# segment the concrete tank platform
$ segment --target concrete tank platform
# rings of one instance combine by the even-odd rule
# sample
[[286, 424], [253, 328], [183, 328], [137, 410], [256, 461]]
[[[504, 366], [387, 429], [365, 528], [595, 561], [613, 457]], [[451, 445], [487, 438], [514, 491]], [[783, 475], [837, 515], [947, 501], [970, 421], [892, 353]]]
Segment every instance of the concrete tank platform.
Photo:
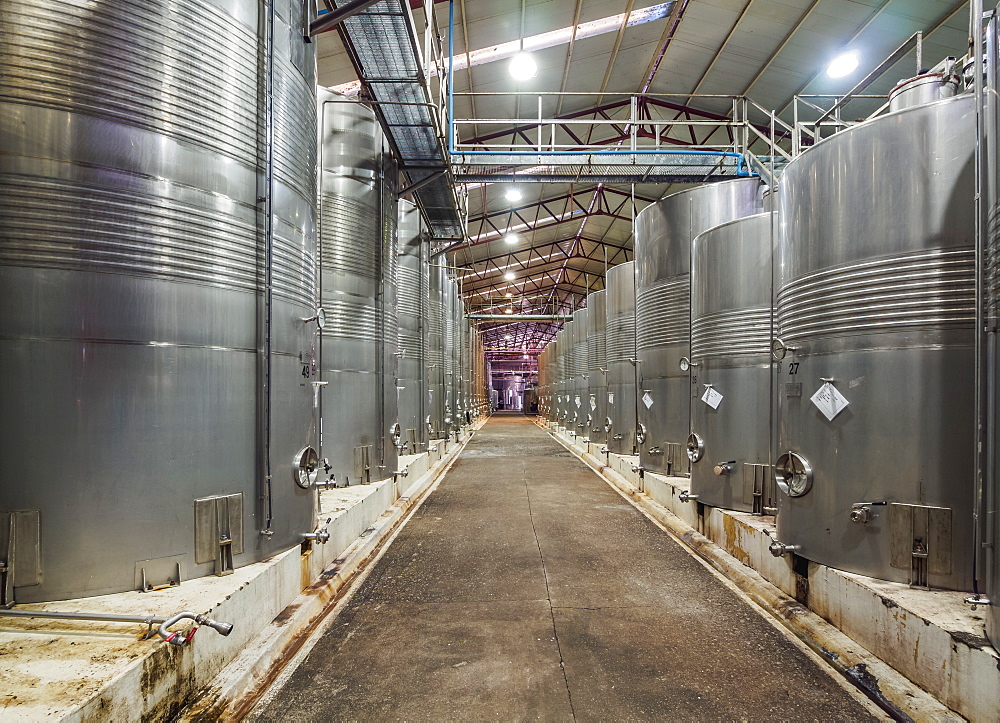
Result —
[[871, 719], [879, 716], [860, 695], [830, 675], [809, 653], [528, 418], [495, 416], [477, 433], [434, 493], [426, 500], [297, 669], [256, 713], [263, 720], [480, 719], [630, 720], [641, 719]]
[[[378, 483], [321, 491], [319, 523], [328, 527], [330, 542], [304, 550], [296, 547], [265, 561], [238, 568], [230, 575], [189, 580], [176, 587], [143, 593], [134, 592], [16, 607], [20, 609], [168, 616], [185, 609], [205, 613], [235, 625], [232, 635], [223, 637], [206, 628], [200, 631], [188, 647], [167, 646], [159, 637], [141, 639], [146, 626], [135, 624], [0, 617], [0, 721], [69, 720], [102, 720], [129, 721], [170, 719], [206, 690], [221, 671], [229, 672], [227, 693], [237, 695], [253, 683], [257, 669], [266, 667], [317, 613], [353, 568], [364, 564], [373, 547], [385, 538], [436, 481], [458, 453], [469, 434], [464, 432], [458, 441], [434, 441], [429, 452], [400, 458], [401, 475]], [[231, 672], [233, 660], [256, 655], [244, 677]]]

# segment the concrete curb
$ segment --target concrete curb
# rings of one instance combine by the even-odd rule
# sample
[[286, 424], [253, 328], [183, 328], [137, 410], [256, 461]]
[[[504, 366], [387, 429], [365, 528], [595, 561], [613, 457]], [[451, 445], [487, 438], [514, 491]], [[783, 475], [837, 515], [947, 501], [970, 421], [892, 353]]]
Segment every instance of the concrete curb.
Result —
[[481, 420], [464, 439], [409, 487], [406, 492], [331, 565], [247, 645], [216, 677], [191, 705], [181, 711], [176, 720], [193, 721], [242, 719], [275, 680], [287, 663], [295, 657], [310, 635], [320, 630], [339, 604], [351, 591], [353, 583], [359, 582], [404, 523], [437, 486], [485, 420]]
[[840, 630], [769, 582], [756, 571], [742, 563], [666, 508], [635, 487], [601, 460], [571, 444], [543, 426], [552, 437], [597, 473], [610, 485], [649, 517], [659, 524], [694, 554], [731, 582], [849, 682], [896, 720], [955, 721], [964, 719], [883, 661], [859, 645]]

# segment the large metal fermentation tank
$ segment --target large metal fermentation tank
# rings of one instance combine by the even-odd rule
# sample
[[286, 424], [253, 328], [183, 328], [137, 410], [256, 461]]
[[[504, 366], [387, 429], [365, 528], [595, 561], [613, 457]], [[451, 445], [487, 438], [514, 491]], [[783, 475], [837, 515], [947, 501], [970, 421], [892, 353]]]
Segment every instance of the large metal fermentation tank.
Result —
[[550, 353], [551, 345], [548, 345], [541, 350], [537, 356], [538, 378], [538, 391], [539, 413], [540, 418], [547, 420], [549, 419], [548, 409], [549, 387], [549, 367], [548, 358]]
[[589, 294], [587, 298], [587, 307], [590, 311], [590, 325], [588, 331], [587, 415], [591, 418], [587, 434], [592, 443], [604, 443], [608, 437], [605, 428], [607, 413], [607, 352], [606, 339], [607, 319], [606, 290], [600, 290]]
[[576, 394], [577, 384], [578, 345], [578, 325], [574, 320], [564, 323], [562, 340], [565, 345], [563, 352], [564, 363], [563, 376], [564, 415], [565, 419], [564, 424], [567, 431], [575, 434], [578, 420], [579, 409], [574, 403], [574, 398]]
[[974, 368], [974, 177], [975, 105], [970, 94], [898, 111], [845, 130], [821, 142], [787, 165], [779, 190], [780, 233], [778, 250], [777, 339], [779, 410], [777, 476], [785, 491], [779, 498], [778, 538], [808, 560], [891, 581], [967, 590], [972, 581], [972, 519]]
[[637, 373], [634, 365], [636, 349], [635, 301], [635, 262], [628, 262], [608, 269], [606, 278], [607, 340], [606, 344], [608, 376], [607, 414], [610, 424], [606, 425], [608, 450], [620, 454], [634, 454], [636, 450], [636, 391]]
[[427, 350], [427, 324], [429, 312], [430, 285], [429, 248], [418, 206], [402, 198], [399, 202], [398, 247], [398, 261], [396, 291], [398, 302], [399, 342], [398, 379], [398, 410], [400, 430], [400, 445], [408, 455], [426, 451], [427, 437]]
[[747, 217], [712, 228], [696, 237], [692, 246], [691, 283], [691, 366], [694, 394], [690, 434], [686, 451], [691, 460], [691, 491], [702, 504], [761, 514], [776, 512], [776, 489], [769, 465], [771, 412], [771, 290], [772, 233], [770, 213]]
[[685, 445], [689, 433], [692, 392], [688, 369], [681, 369], [681, 360], [690, 354], [690, 250], [694, 238], [703, 231], [726, 222], [759, 212], [761, 208], [759, 179], [746, 178], [700, 186], [673, 194], [645, 208], [635, 219], [636, 295], [636, 343], [641, 387], [638, 392], [643, 401], [639, 406], [639, 420], [646, 439], [639, 444], [640, 463], [646, 469], [667, 474], [684, 474], [690, 470]]
[[562, 328], [557, 332], [553, 343], [555, 348], [555, 374], [554, 379], [556, 400], [555, 405], [556, 412], [555, 417], [556, 424], [561, 427], [565, 427], [567, 406], [565, 400], [566, 385], [565, 380], [567, 364], [566, 356], [567, 338], [567, 326], [565, 322]]
[[1000, 68], [996, 62], [990, 63], [989, 58], [996, 56], [1000, 42], [997, 17], [995, 12], [985, 32], [986, 56], [983, 129], [985, 136], [980, 142], [984, 155], [982, 168], [985, 177], [982, 189], [982, 203], [988, 220], [984, 227], [983, 283], [981, 289], [986, 334], [982, 374], [984, 413], [986, 453], [982, 497], [978, 511], [976, 547], [978, 568], [977, 575], [981, 590], [992, 603], [985, 610], [986, 632], [995, 647], [1000, 648], [1000, 399], [1000, 102]]
[[374, 112], [363, 104], [321, 89], [319, 94], [320, 146], [319, 250], [321, 300], [327, 319], [321, 334], [321, 376], [327, 384], [322, 390], [322, 456], [327, 459], [338, 485], [367, 483], [391, 477], [397, 468], [397, 451], [390, 432], [397, 422], [396, 363], [398, 324], [395, 299], [397, 202], [395, 197], [396, 167]]
[[441, 264], [430, 263], [430, 282], [427, 325], [427, 416], [425, 420], [428, 434], [431, 439], [437, 439], [446, 435], [445, 416], [445, 349], [444, 326], [444, 298], [448, 281], [445, 267]]
[[454, 348], [455, 326], [454, 309], [457, 290], [455, 283], [445, 270], [441, 290], [442, 337], [443, 345], [442, 351], [443, 373], [443, 411], [441, 431], [445, 437], [449, 435], [456, 421], [455, 362], [455, 352]]
[[574, 363], [575, 367], [572, 405], [577, 414], [576, 421], [573, 431], [582, 438], [589, 438], [589, 430], [592, 417], [589, 402], [589, 388], [588, 384], [589, 370], [589, 341], [591, 325], [591, 311], [586, 307], [577, 310], [574, 314], [573, 326], [575, 331], [574, 340]]
[[[300, 34], [308, 4], [281, 0], [261, 19], [257, 2], [151, 1], [140, 12], [123, 3], [52, 4], [1, 0], [0, 13], [0, 320], [0, 560], [15, 562], [0, 604], [90, 596], [170, 583], [233, 569], [295, 546], [315, 527], [315, 491], [309, 488], [317, 437], [312, 384], [315, 372], [315, 309], [315, 52]], [[71, 467], [55, 476], [46, 462], [53, 454]], [[272, 53], [262, 52], [271, 22], [276, 40]], [[296, 457], [305, 460], [304, 487], [297, 485]], [[273, 87], [273, 116], [259, 91]], [[272, 116], [273, 145], [265, 131]]]

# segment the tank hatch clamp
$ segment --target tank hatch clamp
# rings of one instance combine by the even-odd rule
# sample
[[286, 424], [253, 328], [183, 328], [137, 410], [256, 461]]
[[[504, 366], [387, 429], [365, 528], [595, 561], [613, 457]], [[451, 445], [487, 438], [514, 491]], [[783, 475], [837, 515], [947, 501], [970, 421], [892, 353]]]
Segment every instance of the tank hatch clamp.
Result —
[[952, 571], [952, 510], [948, 508], [889, 502], [890, 566], [910, 571], [910, 587], [927, 589], [929, 575], [949, 575]]
[[22, 587], [39, 584], [41, 580], [40, 539], [40, 514], [38, 510], [20, 510], [22, 511], [0, 512], [0, 608], [9, 608], [15, 604], [15, 587]]
[[195, 499], [195, 564], [214, 562], [215, 566], [214, 573], [219, 576], [232, 574], [234, 570], [233, 557], [243, 552], [243, 493]]

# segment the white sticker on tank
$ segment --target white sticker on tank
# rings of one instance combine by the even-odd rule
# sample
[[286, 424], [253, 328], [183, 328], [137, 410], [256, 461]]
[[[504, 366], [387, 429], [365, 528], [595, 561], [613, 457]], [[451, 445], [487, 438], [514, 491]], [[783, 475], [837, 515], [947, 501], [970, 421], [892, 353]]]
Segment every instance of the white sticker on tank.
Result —
[[593, 412], [594, 409], [595, 411], [597, 406], [596, 395], [590, 395], [590, 407]]
[[581, 405], [581, 399], [579, 395], [575, 395], [575, 404], [578, 409]]
[[645, 392], [642, 398], [642, 401], [647, 409], [653, 405], [654, 401], [649, 392]]
[[831, 422], [842, 410], [848, 406], [849, 402], [831, 382], [825, 382], [810, 399], [813, 403], [824, 415]]
[[705, 391], [700, 399], [714, 409], [718, 409], [724, 396], [711, 386], [707, 385]]
[[610, 392], [608, 394], [608, 403], [612, 405], [614, 404], [614, 393]]

